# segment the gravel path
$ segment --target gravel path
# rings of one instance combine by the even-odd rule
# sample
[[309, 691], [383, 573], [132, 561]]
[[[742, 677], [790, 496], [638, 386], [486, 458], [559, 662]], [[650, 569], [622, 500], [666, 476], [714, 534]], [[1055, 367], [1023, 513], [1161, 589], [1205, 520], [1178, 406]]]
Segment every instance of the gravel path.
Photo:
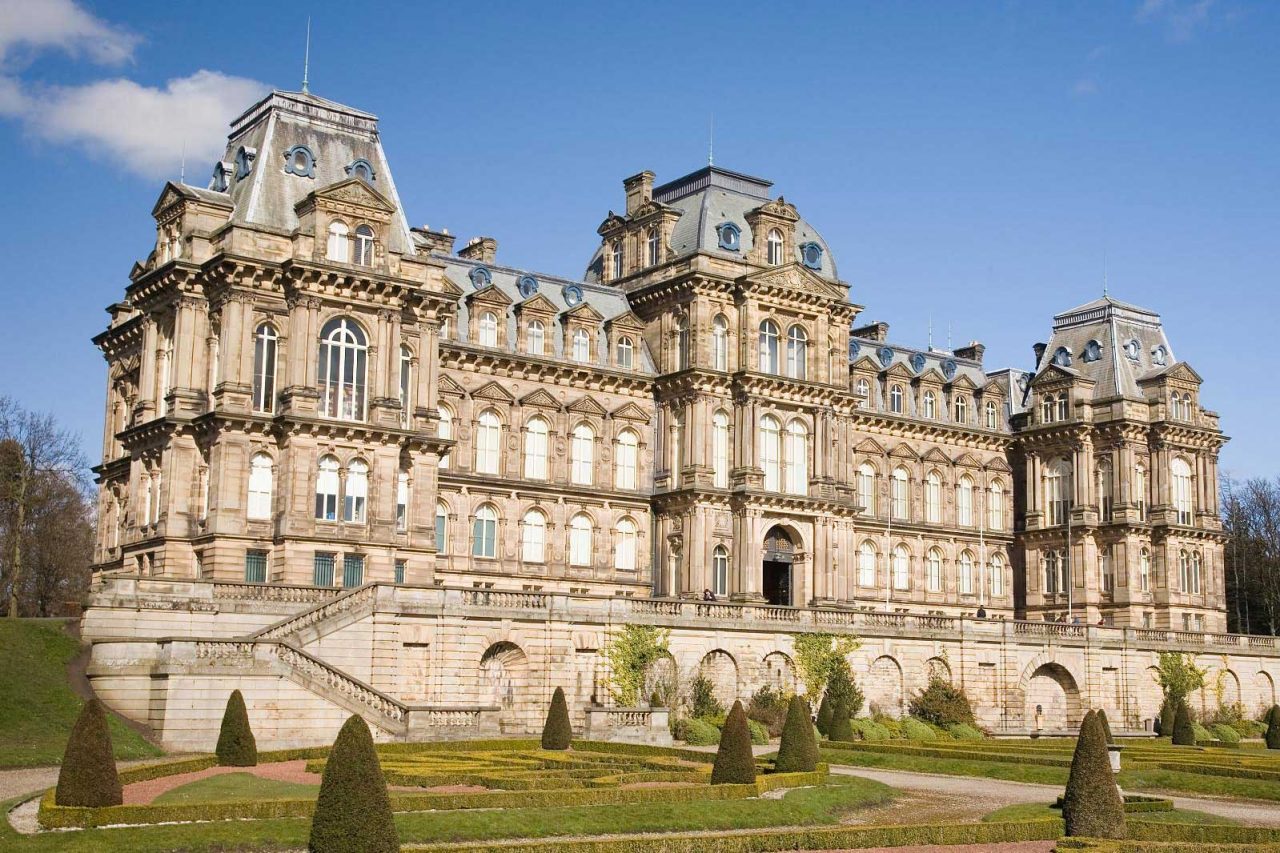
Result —
[[[46, 767], [0, 769], [0, 801], [44, 790], [56, 785], [60, 768], [56, 766]], [[174, 753], [158, 757], [117, 762], [117, 768], [121, 769], [176, 760], [188, 756]]]

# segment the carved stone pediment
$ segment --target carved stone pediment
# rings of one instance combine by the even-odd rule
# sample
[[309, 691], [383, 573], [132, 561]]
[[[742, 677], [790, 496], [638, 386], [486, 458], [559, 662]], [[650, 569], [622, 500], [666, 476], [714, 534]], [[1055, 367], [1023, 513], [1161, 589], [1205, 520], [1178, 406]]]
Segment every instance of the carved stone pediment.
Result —
[[650, 416], [640, 407], [634, 403], [627, 403], [610, 413], [612, 419], [627, 420], [647, 424], [650, 420]]
[[462, 397], [466, 392], [457, 382], [447, 375], [441, 374], [438, 380], [439, 393], [446, 395]]
[[496, 285], [490, 284], [467, 295], [466, 300], [469, 305], [477, 305], [500, 306], [504, 308], [511, 305], [513, 300]]
[[1162, 379], [1170, 380], [1198, 385], [1202, 384], [1203, 380], [1201, 376], [1185, 362], [1179, 362], [1143, 379], [1143, 383]]
[[597, 229], [597, 233], [606, 238], [626, 227], [626, 219], [610, 210], [605, 219]]
[[603, 417], [606, 413], [606, 409], [593, 398], [584, 396], [570, 404], [567, 408], [571, 412], [588, 415], [596, 417]]
[[958, 374], [949, 384], [952, 389], [973, 391], [977, 387], [973, 381], [966, 375], [962, 374]]
[[332, 185], [316, 190], [313, 194], [318, 201], [330, 201], [372, 209], [388, 215], [394, 212], [395, 208], [386, 197], [374, 190], [364, 181], [358, 178], [349, 178]]
[[491, 381], [482, 386], [471, 394], [472, 398], [479, 400], [486, 400], [510, 403], [514, 401], [514, 397], [499, 383], [495, 381]]
[[914, 460], [919, 460], [919, 455], [909, 445], [903, 444], [898, 444], [890, 451], [889, 455], [894, 458]]
[[855, 450], [860, 453], [871, 455], [876, 455], [881, 456], [885, 455], [885, 448], [873, 439], [867, 439], [856, 445]]
[[632, 311], [627, 311], [608, 320], [605, 324], [607, 330], [619, 329], [623, 330], [644, 331], [645, 325]]
[[988, 461], [986, 468], [987, 470], [1008, 473], [1012, 470], [1008, 464], [1001, 457], [995, 457]]
[[777, 199], [771, 200], [749, 212], [747, 216], [754, 214], [761, 214], [790, 222], [797, 222], [800, 218], [796, 206], [787, 202], [783, 196], [779, 196]]
[[521, 406], [541, 408], [555, 411], [559, 411], [561, 407], [557, 399], [544, 389], [537, 389], [519, 400]]
[[968, 453], [963, 453], [954, 462], [955, 466], [966, 467], [976, 469], [981, 469], [982, 465], [975, 457]]
[[557, 306], [543, 294], [539, 293], [524, 300], [516, 306], [515, 311], [521, 315], [538, 315], [553, 316], [557, 310]]
[[846, 301], [847, 295], [844, 289], [827, 281], [798, 263], [792, 263], [772, 268], [749, 276], [745, 279], [746, 283], [760, 286], [780, 288], [842, 301]]
[[565, 322], [572, 321], [594, 325], [599, 324], [603, 319], [603, 315], [596, 309], [585, 301], [572, 308], [565, 311], [562, 316]]
[[937, 447], [932, 447], [923, 455], [922, 459], [926, 461], [950, 465], [953, 461]]

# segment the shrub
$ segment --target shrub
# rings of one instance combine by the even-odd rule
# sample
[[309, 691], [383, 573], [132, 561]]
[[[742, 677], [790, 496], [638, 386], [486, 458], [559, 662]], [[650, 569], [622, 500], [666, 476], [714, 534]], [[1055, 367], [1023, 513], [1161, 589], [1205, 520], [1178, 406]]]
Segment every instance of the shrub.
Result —
[[953, 739], [964, 741], [976, 741], [983, 740], [985, 736], [982, 731], [968, 724], [959, 723], [950, 725], [946, 729]]
[[1273, 705], [1268, 712], [1267, 717], [1267, 726], [1264, 737], [1265, 742], [1268, 749], [1273, 750], [1280, 749], [1280, 705]]
[[864, 701], [864, 697], [861, 691], [854, 682], [848, 662], [845, 658], [841, 657], [832, 662], [830, 673], [827, 683], [826, 693], [831, 699], [832, 703], [842, 701], [849, 717], [855, 716], [861, 711]]
[[775, 763], [775, 772], [811, 772], [816, 770], [819, 755], [813, 727], [810, 723], [809, 706], [800, 696], [793, 696], [789, 704]]
[[311, 828], [308, 849], [314, 853], [399, 853], [399, 841], [392, 814], [387, 788], [368, 726], [360, 716], [352, 715], [340, 730], [326, 762]]
[[1155, 722], [1154, 730], [1157, 735], [1168, 737], [1172, 737], [1173, 731], [1173, 725], [1176, 719], [1176, 712], [1177, 704], [1167, 697], [1163, 703], [1158, 717]]
[[925, 690], [911, 696], [908, 707], [910, 715], [926, 722], [942, 726], [960, 723], [972, 725], [976, 722], [970, 702], [962, 689], [941, 678], [931, 678]]
[[719, 744], [721, 734], [719, 729], [714, 725], [706, 720], [694, 718], [690, 719], [686, 718], [677, 721], [674, 737], [691, 745], [702, 746]]
[[714, 684], [704, 675], [698, 674], [691, 683], [690, 702], [691, 715], [696, 718], [701, 717], [714, 717], [724, 714], [724, 709], [714, 695]]
[[781, 690], [766, 685], [754, 693], [747, 708], [748, 718], [759, 723], [765, 727], [770, 737], [777, 737], [781, 735], [789, 712], [789, 702]]
[[768, 731], [763, 725], [756, 721], [748, 719], [747, 725], [750, 738], [753, 745], [767, 745], [770, 739]]
[[1233, 726], [1223, 723], [1216, 723], [1209, 727], [1212, 737], [1221, 742], [1234, 744], [1239, 742], [1241, 738], [1239, 733]]
[[541, 747], [546, 750], [565, 750], [569, 748], [572, 736], [572, 730], [567, 705], [562, 687], [557, 687], [554, 692], [541, 737]]
[[903, 737], [902, 728], [902, 724], [900, 720], [881, 714], [877, 714], [872, 718], [885, 729], [891, 739], [900, 739]]
[[83, 707], [70, 733], [60, 770], [55, 795], [56, 804], [62, 806], [97, 807], [121, 805], [123, 801], [121, 785], [117, 774], [105, 708], [95, 696]]
[[649, 703], [652, 708], [657, 708], [664, 707], [663, 703], [658, 691], [655, 689], [650, 696]]
[[1172, 742], [1176, 745], [1195, 745], [1196, 737], [1190, 715], [1190, 711], [1185, 702], [1180, 702], [1176, 705], [1172, 735]]
[[749, 784], [755, 782], [755, 766], [745, 712], [740, 701], [735, 701], [721, 733], [720, 741], [712, 771], [711, 784]]
[[828, 736], [832, 717], [830, 697], [825, 692], [820, 703], [815, 722], [815, 725], [821, 735]]
[[1192, 722], [1191, 725], [1193, 732], [1195, 743], [1210, 742], [1215, 740], [1215, 735], [1209, 729], [1197, 722]]
[[937, 738], [936, 732], [927, 724], [916, 719], [910, 717], [903, 720], [901, 729], [904, 738], [915, 741], [931, 741]]
[[838, 699], [834, 699], [832, 705], [832, 720], [828, 732], [828, 738], [832, 741], [848, 741], [853, 739], [853, 731], [850, 716], [844, 703]]
[[250, 726], [244, 701], [240, 690], [236, 689], [229, 696], [222, 721], [219, 736], [215, 750], [219, 765], [244, 767], [257, 765], [256, 741]]
[[1063, 802], [1063, 814], [1067, 836], [1082, 836], [1100, 838], [1124, 838], [1126, 833], [1123, 801], [1118, 791], [1110, 765], [1104, 729], [1096, 712], [1090, 710], [1082, 723], [1074, 752]]
[[857, 718], [851, 721], [851, 728], [858, 738], [864, 741], [886, 741], [890, 739], [890, 735], [883, 725], [869, 718]]
[[1098, 709], [1097, 714], [1100, 721], [1105, 737], [1105, 744], [1111, 744], [1115, 743], [1109, 724], [1107, 717], [1104, 709]]

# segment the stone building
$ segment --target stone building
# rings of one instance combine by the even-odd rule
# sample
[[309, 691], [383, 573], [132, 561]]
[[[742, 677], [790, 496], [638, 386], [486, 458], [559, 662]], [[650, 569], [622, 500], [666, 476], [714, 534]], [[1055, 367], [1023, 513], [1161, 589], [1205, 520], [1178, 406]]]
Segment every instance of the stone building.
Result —
[[[410, 227], [372, 115], [305, 93], [274, 92], [238, 117], [207, 188], [167, 183], [154, 209], [156, 239], [96, 341], [109, 366], [96, 560], [101, 583], [86, 625], [104, 643], [91, 674], [142, 717], [156, 708], [132, 704], [174, 651], [148, 636], [222, 637], [226, 644], [191, 648], [194, 684], [210, 684], [197, 662], [232, 658], [248, 677], [288, 679], [315, 704], [325, 682], [384, 709], [415, 703], [443, 719], [472, 719], [436, 704], [460, 694], [475, 708], [522, 702], [524, 722], [555, 674], [576, 679], [575, 700], [602, 695], [599, 652], [617, 618], [670, 624], [680, 668], [706, 667], [729, 697], [766, 681], [793, 684], [788, 637], [806, 624], [885, 636], [864, 674], [882, 709], [900, 710], [911, 683], [943, 671], [978, 690], [985, 720], [1012, 731], [1031, 726], [1026, 696], [1051, 695], [1064, 712], [1105, 693], [1134, 727], [1147, 711], [1122, 699], [1145, 666], [1125, 630], [1151, 631], [1151, 648], [1225, 629], [1215, 458], [1225, 439], [1199, 399], [1200, 376], [1177, 359], [1156, 314], [1106, 298], [1060, 314], [1031, 371], [987, 368], [979, 342], [950, 351], [893, 342], [887, 324], [863, 320], [826, 240], [768, 181], [710, 166], [659, 186], [650, 171], [625, 179], [623, 213], [608, 212], [583, 280], [567, 280], [498, 263], [496, 239], [480, 236], [457, 248], [449, 231]], [[219, 614], [178, 627], [139, 615], [147, 605]], [[1235, 695], [1275, 696], [1268, 666], [1251, 663]], [[132, 660], [157, 660], [142, 674], [111, 653], [124, 641], [142, 643]], [[1081, 644], [1071, 664], [1044, 655], [1056, 637]], [[753, 663], [710, 642], [738, 632]], [[412, 729], [405, 709], [388, 732]], [[443, 607], [453, 621], [418, 622]]]

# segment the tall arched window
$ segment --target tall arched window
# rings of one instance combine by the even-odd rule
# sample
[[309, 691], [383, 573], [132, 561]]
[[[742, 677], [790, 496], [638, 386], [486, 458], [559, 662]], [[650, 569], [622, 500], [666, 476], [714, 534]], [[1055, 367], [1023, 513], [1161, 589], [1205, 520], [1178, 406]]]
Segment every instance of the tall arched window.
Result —
[[894, 548], [892, 559], [892, 570], [893, 586], [895, 590], [908, 590], [910, 586], [909, 565], [909, 554], [907, 548], [900, 544]]
[[863, 462], [859, 467], [858, 474], [858, 496], [859, 502], [863, 507], [863, 514], [873, 518], [876, 514], [876, 472], [872, 464]]
[[576, 566], [587, 566], [591, 565], [592, 549], [592, 523], [590, 518], [582, 512], [571, 518], [569, 536], [569, 564]]
[[931, 390], [926, 390], [923, 396], [923, 417], [932, 419], [936, 417], [936, 394]]
[[594, 477], [594, 452], [595, 434], [591, 427], [585, 424], [580, 424], [573, 429], [571, 448], [571, 482], [580, 485], [592, 485]]
[[682, 370], [690, 367], [690, 336], [688, 315], [682, 313], [678, 316], [676, 326], [676, 370]]
[[875, 587], [875, 582], [877, 553], [874, 544], [868, 540], [862, 543], [859, 549], [858, 560], [858, 584], [863, 587]]
[[860, 399], [856, 402], [859, 409], [867, 408], [869, 402], [870, 392], [870, 383], [864, 378], [859, 378], [856, 384], [856, 393]]
[[264, 323], [258, 326], [255, 333], [253, 388], [253, 407], [255, 411], [269, 413], [274, 411], [278, 336], [271, 325]]
[[326, 416], [346, 420], [363, 420], [365, 415], [367, 347], [364, 331], [352, 321], [344, 317], [337, 317], [325, 324], [321, 334], [318, 371], [322, 395], [322, 411]]
[[759, 368], [762, 373], [777, 374], [779, 363], [778, 357], [779, 337], [779, 328], [772, 320], [765, 320], [760, 324], [759, 345]]
[[1064, 590], [1062, 574], [1063, 570], [1059, 553], [1054, 550], [1049, 550], [1043, 553], [1044, 581], [1044, 594], [1053, 595]]
[[1068, 396], [1065, 392], [1058, 395], [1056, 402], [1056, 419], [1060, 421], [1066, 420], [1068, 416], [1069, 403]]
[[326, 253], [327, 260], [343, 263], [349, 263], [350, 249], [349, 228], [344, 222], [334, 220], [328, 227], [328, 237]]
[[668, 432], [670, 456], [671, 488], [680, 488], [683, 472], [684, 428], [685, 424], [684, 413], [676, 410], [672, 415]]
[[1101, 519], [1104, 523], [1113, 520], [1113, 484], [1112, 467], [1109, 461], [1103, 460], [1098, 463], [1096, 475], [1097, 479], [1096, 483]]
[[478, 419], [475, 440], [475, 472], [483, 474], [499, 474], [499, 468], [501, 424], [497, 414], [490, 410], [482, 413]]
[[728, 567], [729, 563], [727, 550], [723, 545], [718, 545], [713, 549], [712, 562], [712, 591], [718, 597], [728, 596]]
[[783, 261], [783, 237], [781, 231], [775, 228], [769, 231], [767, 237], [767, 261], [769, 265], [780, 265]]
[[582, 363], [588, 362], [592, 360], [590, 335], [585, 329], [579, 328], [573, 333], [572, 342], [572, 354], [573, 360]]
[[251, 458], [248, 485], [247, 517], [251, 519], [270, 519], [272, 512], [273, 476], [273, 463], [271, 457], [264, 453], [257, 453]]
[[1151, 569], [1151, 557], [1150, 552], [1146, 547], [1140, 550], [1139, 563], [1139, 583], [1141, 592], [1149, 592], [1151, 587], [1150, 583]]
[[315, 493], [315, 519], [330, 521], [336, 521], [339, 492], [339, 462], [334, 456], [325, 456], [319, 459]]
[[804, 424], [796, 419], [787, 424], [784, 458], [785, 474], [785, 491], [791, 494], [802, 495], [807, 494], [808, 480], [808, 434]]
[[483, 346], [494, 347], [498, 346], [498, 323], [496, 314], [490, 311], [486, 311], [481, 314], [478, 325], [478, 343]]
[[973, 575], [974, 561], [973, 555], [970, 551], [966, 550], [961, 553], [959, 560], [959, 592], [963, 595], [972, 595], [974, 591]]
[[616, 350], [618, 367], [626, 369], [632, 368], [634, 363], [634, 343], [631, 337], [623, 335], [619, 338]]
[[651, 266], [657, 265], [660, 260], [660, 244], [658, 228], [651, 228], [648, 232], [646, 241], [647, 247], [648, 264]]
[[1103, 594], [1113, 594], [1115, 587], [1114, 565], [1111, 545], [1100, 547], [1099, 554], [1099, 570], [1101, 587]]
[[1041, 421], [1044, 423], [1050, 423], [1054, 421], [1055, 405], [1055, 400], [1053, 395], [1047, 395], [1042, 399], [1041, 410]]
[[363, 461], [355, 460], [348, 465], [344, 494], [343, 508], [343, 520], [352, 523], [364, 523], [366, 518], [366, 508], [368, 492], [368, 467]]
[[1004, 517], [1004, 491], [1001, 481], [993, 481], [989, 487], [987, 507], [987, 527], [991, 530], [1002, 530]]
[[1005, 561], [1001, 553], [996, 553], [992, 555], [991, 564], [991, 593], [993, 597], [1003, 597], [1005, 593]]
[[476, 512], [473, 524], [472, 539], [472, 553], [474, 557], [489, 558], [495, 558], [496, 551], [497, 512], [492, 506], [486, 504], [481, 506]]
[[629, 518], [622, 518], [617, 524], [615, 532], [616, 541], [615, 545], [614, 568], [623, 571], [635, 571], [637, 567], [638, 535], [638, 528], [635, 522]]
[[924, 496], [925, 510], [925, 522], [930, 523], [939, 523], [941, 519], [941, 501], [942, 483], [940, 475], [935, 471], [931, 471], [926, 475]]
[[1134, 474], [1133, 489], [1134, 499], [1137, 505], [1139, 521], [1147, 521], [1147, 491], [1146, 472], [1145, 468], [1141, 463], [1135, 466]]
[[1183, 419], [1180, 396], [1176, 391], [1171, 394], [1170, 405], [1170, 410], [1171, 418], [1176, 419]]
[[961, 396], [956, 396], [954, 403], [955, 413], [955, 422], [962, 424], [967, 424], [969, 417], [968, 401], [967, 397]]
[[615, 457], [615, 488], [622, 489], [637, 489], [638, 452], [638, 435], [630, 429], [624, 429], [618, 436]]
[[903, 388], [899, 385], [894, 383], [890, 390], [890, 412], [897, 414], [902, 414], [904, 410]]
[[542, 320], [534, 319], [528, 323], [526, 331], [526, 349], [528, 353], [532, 355], [541, 356], [545, 354], [545, 325]]
[[621, 240], [616, 240], [611, 244], [611, 253], [612, 278], [616, 280], [623, 277], [623, 245]]
[[967, 474], [960, 477], [957, 487], [957, 502], [956, 506], [957, 524], [964, 526], [973, 526], [974, 481]]
[[412, 424], [413, 406], [412, 381], [412, 352], [407, 346], [401, 345], [399, 349], [399, 397], [402, 414], [402, 424], [407, 428]]
[[790, 327], [788, 331], [787, 342], [787, 376], [797, 379], [805, 379], [807, 374], [807, 335], [803, 327], [797, 324]]
[[760, 464], [764, 474], [764, 488], [768, 491], [781, 491], [781, 434], [779, 422], [771, 416], [767, 415], [760, 419]]
[[396, 511], [395, 522], [396, 530], [400, 532], [407, 531], [410, 499], [410, 479], [408, 471], [400, 471], [397, 476], [396, 497]]
[[1048, 525], [1065, 525], [1072, 501], [1071, 474], [1069, 465], [1063, 460], [1048, 466], [1045, 475], [1045, 507]]
[[355, 264], [365, 266], [371, 266], [373, 261], [375, 236], [372, 228], [367, 225], [362, 225], [356, 228], [355, 237]]
[[1191, 593], [1197, 595], [1201, 593], [1202, 570], [1202, 560], [1200, 552], [1192, 552], [1191, 559]]
[[718, 314], [713, 318], [712, 327], [712, 366], [714, 370], [724, 371], [728, 370], [728, 321], [722, 314]]
[[538, 416], [529, 420], [526, 425], [524, 448], [524, 476], [529, 479], [547, 479], [548, 473], [547, 459], [548, 453], [548, 438], [549, 430], [547, 422]]
[[1191, 593], [1191, 564], [1189, 551], [1184, 550], [1179, 551], [1179, 567], [1180, 589], [1183, 593]]
[[713, 433], [712, 438], [712, 451], [713, 485], [717, 488], [727, 488], [729, 483], [730, 445], [729, 417], [726, 412], [718, 410], [714, 414], [712, 420]]
[[436, 545], [438, 553], [443, 555], [448, 553], [448, 507], [442, 502], [438, 502], [436, 507], [435, 522]]
[[942, 553], [936, 548], [931, 548], [926, 555], [926, 584], [928, 592], [940, 592], [942, 588]]
[[[453, 411], [446, 406], [442, 405], [438, 407], [439, 420], [437, 426], [437, 434], [440, 439], [453, 439]], [[438, 459], [438, 468], [443, 470], [449, 468], [452, 453], [446, 453]]]
[[522, 549], [522, 561], [526, 563], [545, 563], [545, 552], [547, 523], [546, 516], [540, 511], [536, 509], [530, 509], [524, 515], [521, 525]]
[[985, 410], [985, 425], [987, 429], [992, 430], [998, 429], [998, 409], [995, 401], [987, 401], [984, 406]]
[[1173, 504], [1176, 514], [1176, 523], [1184, 525], [1191, 525], [1194, 507], [1192, 488], [1192, 477], [1190, 465], [1183, 458], [1175, 458], [1170, 465]]
[[151, 477], [146, 474], [142, 474], [142, 504], [140, 514], [140, 524], [144, 526], [149, 525], [155, 516], [153, 513], [153, 500], [155, 495], [158, 494], [158, 487], [153, 487], [153, 483]]
[[891, 514], [894, 519], [909, 520], [909, 484], [907, 471], [903, 468], [899, 467], [892, 472], [891, 483]]

